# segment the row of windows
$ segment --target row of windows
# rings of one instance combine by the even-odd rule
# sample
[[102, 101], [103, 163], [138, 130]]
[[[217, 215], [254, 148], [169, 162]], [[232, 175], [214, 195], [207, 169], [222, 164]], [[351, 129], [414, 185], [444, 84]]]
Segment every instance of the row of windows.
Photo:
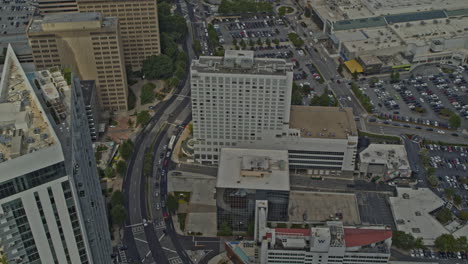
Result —
[[291, 159], [288, 161], [292, 164], [294, 163], [300, 166], [303, 164], [307, 164], [326, 165], [332, 165], [341, 166], [342, 164], [342, 162], [329, 162], [323, 161], [305, 160], [297, 160]]
[[46, 183], [62, 177], [66, 176], [66, 174], [64, 162], [60, 162], [44, 168], [39, 169], [35, 171], [19, 176], [7, 181], [0, 183], [0, 199], [10, 196], [15, 194], [35, 187]]
[[343, 157], [336, 157], [318, 156], [312, 156], [294, 155], [289, 155], [289, 158], [292, 159], [296, 158], [297, 159], [302, 159], [325, 160], [343, 160]]
[[289, 154], [311, 154], [328, 155], [339, 155], [343, 156], [344, 154], [344, 152], [338, 152], [320, 151], [313, 151], [295, 150], [291, 150], [290, 149]]

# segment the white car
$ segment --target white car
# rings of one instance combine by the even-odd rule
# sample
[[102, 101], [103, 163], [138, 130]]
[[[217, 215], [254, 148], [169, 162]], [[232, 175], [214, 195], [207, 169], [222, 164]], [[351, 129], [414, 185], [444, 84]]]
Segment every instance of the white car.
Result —
[[145, 228], [148, 224], [147, 220], [145, 219], [143, 219], [143, 225]]
[[437, 133], [441, 134], [445, 134], [445, 132], [441, 130], [438, 130]]

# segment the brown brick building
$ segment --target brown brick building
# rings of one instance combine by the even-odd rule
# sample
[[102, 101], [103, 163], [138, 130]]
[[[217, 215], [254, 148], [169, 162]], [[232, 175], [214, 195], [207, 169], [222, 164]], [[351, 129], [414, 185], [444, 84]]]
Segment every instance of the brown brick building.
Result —
[[103, 109], [113, 111], [123, 111], [127, 109], [127, 82], [123, 49], [121, 45], [121, 36], [117, 17], [104, 17], [99, 13], [64, 13], [62, 14], [53, 14], [40, 18], [33, 19], [28, 27], [27, 34], [33, 53], [34, 63], [38, 69], [45, 69], [55, 66], [68, 67], [80, 75], [82, 80], [95, 80], [100, 103]]

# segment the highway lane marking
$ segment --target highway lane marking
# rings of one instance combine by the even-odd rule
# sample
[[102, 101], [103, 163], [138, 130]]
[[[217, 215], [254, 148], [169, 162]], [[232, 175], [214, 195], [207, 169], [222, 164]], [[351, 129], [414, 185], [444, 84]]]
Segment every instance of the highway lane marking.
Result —
[[141, 242], [148, 244], [148, 242], [144, 240], [134, 237], [135, 240]]
[[171, 249], [164, 247], [161, 248], [171, 252], [176, 253], [177, 253], [177, 252]]
[[164, 232], [159, 239], [160, 242], [165, 235]]
[[141, 262], [144, 263], [147, 257], [150, 255], [151, 251], [150, 249], [144, 258], [143, 258]]

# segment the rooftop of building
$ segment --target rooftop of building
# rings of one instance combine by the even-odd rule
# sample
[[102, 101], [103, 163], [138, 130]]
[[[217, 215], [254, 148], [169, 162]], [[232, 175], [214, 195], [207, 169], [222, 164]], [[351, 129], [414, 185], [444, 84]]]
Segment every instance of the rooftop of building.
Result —
[[46, 100], [50, 101], [60, 99], [60, 93], [70, 89], [67, 82], [58, 67], [51, 68], [53, 69], [39, 71], [35, 74], [40, 85]]
[[[274, 248], [279, 249], [284, 248], [289, 249], [309, 247], [311, 251], [315, 251], [319, 252], [328, 251], [330, 247], [344, 247], [354, 251], [355, 247], [360, 249], [356, 252], [363, 251], [373, 251], [383, 253], [388, 252], [388, 247], [380, 245], [373, 247], [373, 245], [391, 238], [392, 236], [392, 231], [382, 226], [366, 227], [343, 227], [341, 222], [332, 221], [326, 223], [326, 226], [303, 229], [299, 228], [271, 228], [266, 234], [266, 239], [281, 239], [281, 244], [275, 244]], [[310, 243], [305, 242], [310, 240]], [[275, 242], [280, 243], [279, 241]]]
[[346, 139], [350, 136], [357, 136], [357, 130], [352, 111], [352, 108], [329, 107], [309, 106], [291, 106], [290, 117], [290, 128], [292, 128], [300, 130], [301, 137], [314, 138], [329, 138]]
[[49, 14], [43, 17], [33, 18], [28, 29], [28, 32], [33, 33], [52, 31], [84, 30], [88, 30], [104, 28], [113, 28], [117, 27], [118, 20], [114, 17], [103, 17], [101, 13], [93, 12], [88, 13], [65, 13]]
[[433, 245], [435, 239], [439, 236], [448, 232], [439, 221], [436, 220], [430, 213], [444, 205], [444, 201], [430, 190], [427, 188], [421, 188], [415, 189], [398, 187], [397, 190], [398, 196], [389, 198], [392, 210], [396, 224], [397, 230], [406, 232], [411, 234], [415, 237], [421, 237], [426, 245]]
[[221, 151], [218, 172], [216, 188], [235, 188], [252, 189], [273, 190], [290, 191], [289, 178], [288, 155], [287, 151], [279, 150], [240, 149], [236, 148], [223, 148]]
[[[339, 27], [343, 26], [343, 29], [347, 29], [354, 28], [360, 24], [364, 26], [365, 24], [370, 25], [377, 23], [379, 25], [379, 21], [371, 19], [367, 20], [368, 18], [386, 16], [390, 16], [389, 20], [392, 21], [409, 18], [401, 14], [413, 13], [414, 19], [420, 17], [431, 17], [441, 12], [445, 11], [450, 16], [457, 16], [467, 14], [462, 10], [466, 9], [466, 0], [416, 0], [412, 1], [404, 0], [312, 0], [311, 4], [320, 16], [334, 22], [337, 21], [349, 21], [340, 24]], [[367, 19], [360, 22], [359, 19]]]
[[255, 58], [253, 51], [226, 50], [224, 56], [200, 56], [198, 60], [192, 60], [191, 68], [193, 77], [196, 77], [197, 72], [220, 73], [241, 74], [254, 74], [277, 75], [285, 75], [288, 73], [292, 73], [293, 69], [293, 64], [281, 59]]
[[337, 39], [338, 38], [342, 44], [343, 43], [350, 52], [355, 52], [388, 48], [397, 47], [401, 46], [403, 41], [400, 37], [387, 27], [376, 27], [374, 28], [356, 29], [344, 31], [338, 31], [334, 33]]
[[419, 45], [426, 44], [428, 40], [437, 39], [449, 39], [468, 35], [468, 17], [460, 17], [455, 19], [449, 19], [445, 18], [412, 22], [396, 23], [390, 26], [395, 33], [403, 40], [407, 43], [414, 43]]
[[228, 241], [227, 240], [226, 245], [231, 248], [236, 255], [245, 263], [255, 263], [255, 251], [256, 245], [254, 241], [242, 240], [244, 241]]
[[408, 159], [407, 153], [404, 145], [388, 144], [371, 144], [359, 154], [361, 163], [380, 164], [385, 164], [388, 169], [399, 170], [410, 170], [410, 165]]
[[10, 45], [7, 50], [4, 68], [0, 85], [0, 162], [4, 162], [45, 149], [55, 145], [60, 145], [53, 129], [27, 77], [14, 53]]

